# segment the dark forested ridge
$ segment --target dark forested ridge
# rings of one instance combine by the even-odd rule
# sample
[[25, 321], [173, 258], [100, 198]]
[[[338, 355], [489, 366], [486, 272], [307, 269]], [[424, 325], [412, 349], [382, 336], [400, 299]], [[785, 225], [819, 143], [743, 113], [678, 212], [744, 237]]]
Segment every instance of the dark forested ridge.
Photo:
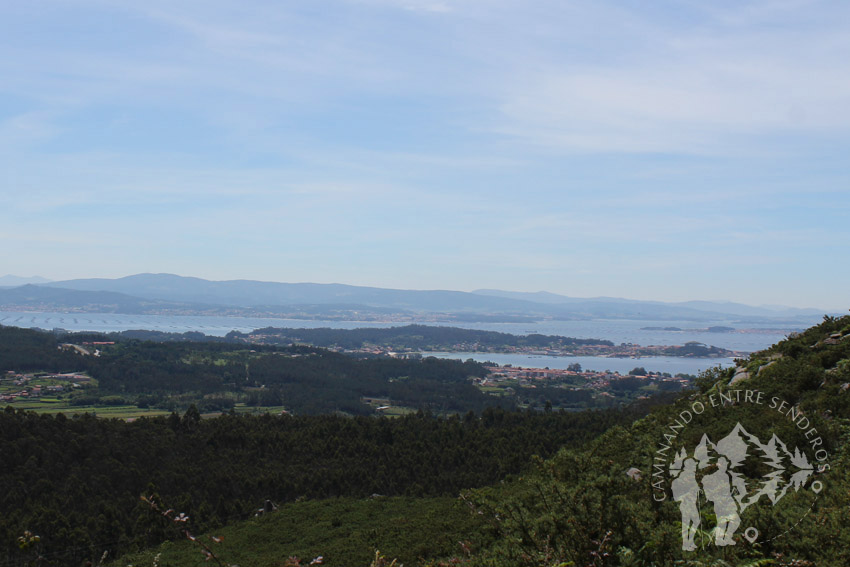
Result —
[[[166, 333], [155, 331], [127, 331], [109, 334], [50, 332], [0, 326], [0, 373], [27, 374], [30, 379], [39, 374], [84, 373], [94, 379], [84, 387], [47, 380], [28, 383], [30, 402], [49, 388], [59, 388], [55, 408], [126, 408], [125, 418], [133, 408], [183, 412], [192, 403], [203, 413], [227, 411], [234, 407], [262, 407], [302, 414], [340, 412], [351, 415], [367, 415], [387, 411], [401, 413], [422, 409], [441, 414], [479, 412], [490, 406], [509, 408], [532, 405], [542, 409], [548, 401], [557, 408], [609, 407], [624, 400], [596, 396], [592, 393], [554, 385], [494, 391], [477, 387], [472, 379], [486, 377], [489, 370], [481, 363], [406, 354], [397, 357], [391, 350], [430, 350], [451, 349], [494, 350], [516, 348], [607, 348], [611, 341], [539, 335], [522, 336], [449, 327], [411, 325], [387, 329], [262, 329], [246, 334], [232, 332], [226, 337], [210, 337], [198, 332]], [[1, 397], [16, 391], [0, 376], [0, 403], [9, 402]], [[49, 407], [37, 407], [30, 403], [29, 408], [48, 411]]]
[[[56, 336], [50, 333], [0, 326], [0, 372], [85, 372], [97, 381], [97, 389], [87, 388], [60, 395], [78, 405], [95, 405], [106, 398], [115, 403], [131, 403], [182, 411], [192, 402], [203, 412], [228, 411], [239, 401], [257, 406], [284, 406], [288, 411], [300, 414], [316, 414], [334, 412], [362, 415], [375, 413], [375, 408], [363, 399], [385, 399], [394, 405], [443, 413], [481, 411], [489, 406], [513, 407], [513, 401], [488, 396], [470, 383], [469, 378], [483, 376], [488, 372], [480, 363], [430, 358], [415, 360], [388, 358], [358, 358], [307, 346], [269, 346], [221, 341], [186, 341], [156, 342], [88, 334]], [[83, 346], [84, 351], [64, 346], [66, 340]]]

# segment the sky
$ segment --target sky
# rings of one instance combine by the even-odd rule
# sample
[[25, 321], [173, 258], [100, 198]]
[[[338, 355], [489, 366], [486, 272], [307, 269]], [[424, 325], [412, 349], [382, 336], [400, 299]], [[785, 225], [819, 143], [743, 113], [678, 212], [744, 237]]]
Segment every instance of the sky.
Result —
[[0, 3], [0, 274], [41, 275], [55, 280], [162, 272], [206, 278], [354, 284], [411, 289], [550, 291], [576, 297], [609, 296], [667, 301], [701, 299], [844, 310], [850, 307], [850, 35], [850, 2], [808, 0], [657, 0], [446, 0], [180, 1], [46, 0]]

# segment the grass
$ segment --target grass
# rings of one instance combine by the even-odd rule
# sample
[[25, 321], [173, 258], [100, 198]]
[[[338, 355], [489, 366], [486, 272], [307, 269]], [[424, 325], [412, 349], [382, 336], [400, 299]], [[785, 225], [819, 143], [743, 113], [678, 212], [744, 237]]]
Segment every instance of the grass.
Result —
[[[481, 520], [469, 513], [466, 507], [455, 498], [375, 498], [360, 500], [345, 498], [288, 503], [276, 512], [230, 526], [201, 537], [225, 563], [248, 567], [273, 567], [283, 565], [289, 556], [298, 556], [308, 564], [314, 557], [323, 556], [323, 566], [367, 567], [374, 558], [376, 550], [408, 566], [421, 565], [425, 560], [462, 555], [459, 542], [479, 536], [483, 526]], [[159, 553], [158, 567], [187, 567], [209, 565], [196, 544], [183, 540], [164, 544], [157, 548], [125, 556], [115, 561], [113, 567], [153, 565], [154, 557]], [[223, 538], [221, 543], [213, 543], [209, 535]]]
[[17, 401], [9, 405], [18, 410], [32, 411], [36, 413], [48, 413], [53, 414], [62, 413], [68, 415], [91, 413], [98, 417], [127, 419], [145, 416], [169, 415], [170, 411], [158, 409], [139, 408], [134, 405], [100, 406], [71, 406], [64, 400], [42, 398], [38, 400]]
[[374, 410], [382, 407], [386, 409], [380, 410], [380, 414], [389, 417], [399, 417], [413, 413], [417, 411], [415, 408], [404, 406], [393, 405], [391, 398], [363, 397], [360, 401], [368, 405]]
[[398, 417], [417, 412], [414, 408], [401, 406], [393, 406], [381, 412], [384, 416], [392, 417]]
[[[248, 406], [243, 403], [236, 403], [233, 410], [238, 414], [280, 414], [287, 409], [286, 406]], [[211, 412], [203, 413], [202, 417], [206, 418], [213, 417], [217, 417], [221, 415], [222, 411]]]
[[286, 410], [286, 406], [249, 406], [243, 403], [237, 403], [234, 408], [237, 413], [279, 413]]
[[[64, 386], [67, 392], [72, 389], [74, 383], [66, 380], [60, 380], [36, 377], [30, 379], [23, 385], [15, 385], [13, 381], [6, 379], [0, 380], [0, 393], [5, 393], [16, 392], [37, 386], [41, 387], [58, 386]], [[90, 379], [90, 381], [85, 383], [86, 387], [97, 386], [95, 379]]]
[[[142, 417], [167, 416], [172, 411], [156, 408], [139, 408], [134, 405], [90, 405], [80, 406], [70, 405], [67, 400], [55, 398], [43, 398], [36, 399], [18, 398], [11, 404], [0, 404], [0, 410], [9, 405], [18, 410], [32, 411], [36, 413], [56, 414], [61, 413], [68, 415], [82, 414], [89, 413], [104, 418], [132, 419]], [[268, 406], [250, 407], [238, 403], [235, 412], [245, 414], [253, 413], [258, 414], [269, 413], [278, 414], [286, 408], [284, 406], [266, 407]], [[218, 417], [223, 412], [217, 411], [203, 414], [203, 417]]]

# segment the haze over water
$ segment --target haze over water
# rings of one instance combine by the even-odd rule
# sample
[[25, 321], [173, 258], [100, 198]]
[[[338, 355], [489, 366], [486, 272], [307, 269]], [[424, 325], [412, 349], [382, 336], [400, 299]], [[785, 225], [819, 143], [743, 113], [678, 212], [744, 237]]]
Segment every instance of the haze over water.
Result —
[[[534, 333], [582, 338], [593, 338], [609, 340], [615, 343], [633, 343], [643, 345], [679, 345], [689, 341], [696, 341], [728, 349], [751, 352], [765, 348], [784, 338], [790, 332], [804, 330], [800, 327], [774, 325], [755, 328], [747, 327], [746, 332], [717, 333], [703, 331], [707, 324], [681, 321], [594, 320], [582, 321], [541, 321], [530, 323], [452, 322], [423, 322], [418, 324], [445, 326], [494, 331], [519, 335]], [[368, 327], [383, 328], [411, 324], [406, 322], [351, 321], [209, 316], [139, 315], [107, 313], [45, 313], [0, 311], [0, 325], [49, 329], [59, 328], [71, 331], [86, 331], [109, 332], [139, 329], [181, 333], [195, 331], [214, 336], [223, 336], [233, 330], [244, 332], [266, 327], [351, 329]], [[680, 327], [682, 331], [643, 330], [644, 327]], [[711, 323], [715, 325], [734, 326], [732, 321]]]
[[[680, 345], [691, 340], [732, 350], [751, 352], [765, 348], [783, 339], [790, 332], [802, 329], [778, 325], [755, 328], [725, 321], [711, 323], [737, 328], [736, 332], [720, 333], [703, 331], [707, 324], [681, 321], [594, 320], [590, 321], [542, 321], [531, 323], [466, 323], [442, 322], [426, 324], [495, 331], [520, 335], [534, 333], [610, 340], [616, 344], [629, 343], [644, 345]], [[303, 320], [270, 318], [80, 313], [45, 313], [0, 311], [0, 325], [49, 329], [59, 328], [71, 331], [111, 332], [138, 329], [179, 333], [195, 331], [214, 336], [223, 336], [233, 330], [245, 332], [264, 327], [353, 329], [367, 327], [387, 327], [407, 325], [399, 322]], [[576, 361], [589, 369], [627, 371], [636, 366], [645, 366], [648, 370], [693, 373], [718, 364], [726, 366], [732, 364], [732, 359], [689, 359], [670, 357], [647, 357], [635, 360], [629, 359], [578, 357], [530, 357], [523, 355], [476, 355], [468, 353], [452, 353], [444, 356], [485, 359], [505, 364], [559, 368]], [[643, 327], [679, 327], [682, 331], [643, 330]]]

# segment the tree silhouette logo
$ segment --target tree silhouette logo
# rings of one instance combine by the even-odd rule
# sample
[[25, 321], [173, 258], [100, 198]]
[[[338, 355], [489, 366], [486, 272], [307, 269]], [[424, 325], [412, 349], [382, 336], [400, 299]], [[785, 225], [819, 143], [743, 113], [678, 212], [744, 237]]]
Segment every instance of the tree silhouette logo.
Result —
[[[695, 402], [667, 427], [655, 455], [651, 480], [654, 499], [660, 502], [671, 496], [681, 512], [682, 550], [696, 551], [698, 535], [711, 531], [710, 541], [718, 547], [732, 546], [744, 540], [751, 544], [773, 538], [762, 538], [757, 527], [746, 525], [744, 511], [760, 502], [774, 507], [788, 494], [809, 491], [814, 495], [812, 506], [823, 488], [823, 482], [816, 477], [829, 469], [828, 454], [817, 431], [799, 409], [776, 398], [767, 398], [760, 392], [748, 391], [745, 399], [736, 391], [711, 395], [708, 400]], [[690, 446], [681, 440], [680, 435], [694, 418], [712, 409], [726, 406], [749, 402], [779, 412], [796, 427], [807, 445], [792, 448], [775, 433], [770, 433], [762, 439], [748, 431], [739, 421], [722, 438], [714, 439], [704, 432], [696, 445], [692, 436]], [[713, 511], [715, 525], [711, 526], [701, 514], [701, 509], [709, 515]], [[813, 451], [813, 460], [805, 452], [806, 448]]]
[[[738, 422], [731, 432], [715, 444], [705, 434], [690, 456], [683, 447], [670, 466], [671, 488], [674, 500], [679, 503], [682, 516], [682, 529], [683, 549], [689, 551], [697, 549], [694, 538], [700, 525], [698, 502], [701, 493], [713, 505], [717, 523], [714, 532], [716, 546], [736, 545], [733, 536], [741, 523], [741, 513], [764, 496], [774, 505], [782, 499], [790, 488], [797, 492], [804, 487], [815, 471], [805, 454], [796, 447], [793, 452], [774, 434], [766, 444], [748, 432]], [[773, 470], [759, 479], [749, 479], [738, 470], [752, 453], [758, 455]], [[757, 536], [750, 527], [743, 537], [754, 541]], [[698, 470], [714, 470], [698, 479]], [[822, 485], [818, 480], [814, 488], [819, 492]]]

